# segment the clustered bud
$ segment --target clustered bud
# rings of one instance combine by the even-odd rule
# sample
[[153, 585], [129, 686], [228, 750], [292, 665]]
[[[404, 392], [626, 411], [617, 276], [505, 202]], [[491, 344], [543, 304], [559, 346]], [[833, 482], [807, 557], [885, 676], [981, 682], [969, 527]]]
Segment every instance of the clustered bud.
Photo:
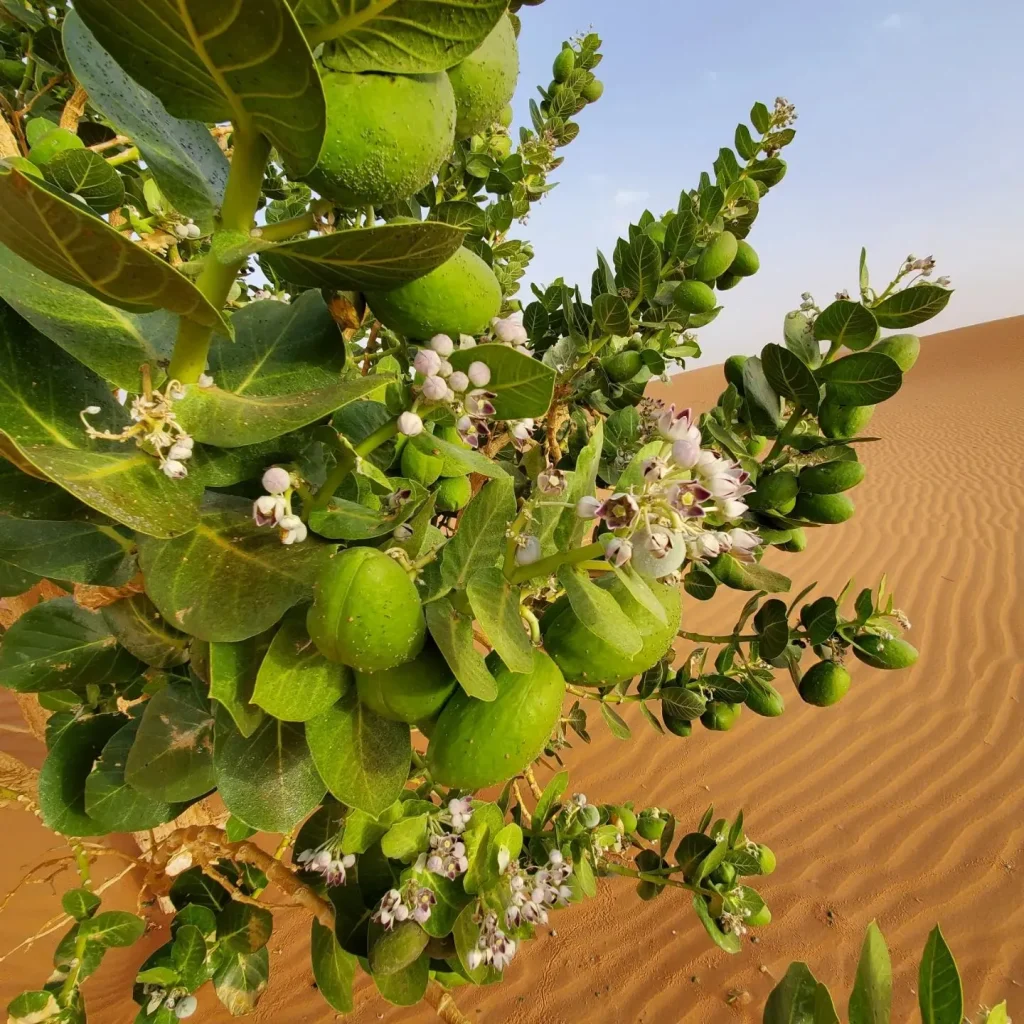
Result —
[[372, 915], [372, 920], [388, 930], [394, 929], [394, 925], [410, 919], [421, 925], [430, 918], [433, 907], [436, 903], [436, 896], [431, 889], [417, 885], [412, 881], [402, 889], [392, 889], [383, 897], [377, 911]]
[[269, 526], [277, 526], [282, 544], [289, 545], [304, 541], [309, 534], [305, 523], [291, 511], [291, 500], [294, 484], [290, 473], [282, 467], [271, 467], [263, 473], [262, 484], [267, 493], [256, 499], [253, 506], [253, 519], [258, 527]]

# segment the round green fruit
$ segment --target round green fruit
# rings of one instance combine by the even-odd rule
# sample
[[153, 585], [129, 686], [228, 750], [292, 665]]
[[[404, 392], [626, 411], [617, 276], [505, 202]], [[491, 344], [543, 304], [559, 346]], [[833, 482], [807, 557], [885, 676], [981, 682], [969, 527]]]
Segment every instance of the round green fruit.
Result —
[[820, 707], [827, 707], [836, 703], [845, 696], [851, 686], [851, 678], [848, 672], [841, 666], [831, 661], [823, 660], [814, 664], [803, 674], [799, 687], [800, 696], [807, 703]]
[[638, 817], [636, 830], [641, 837], [648, 841], [657, 841], [661, 836], [666, 826], [667, 820], [660, 815], [645, 809]]
[[762, 453], [768, 444], [768, 440], [765, 436], [759, 435], [752, 435], [747, 441], [747, 451], [753, 458]]
[[775, 871], [777, 864], [777, 860], [772, 850], [764, 844], [757, 844], [757, 858], [761, 875], [770, 875]]
[[0, 59], [0, 83], [12, 86], [18, 86], [23, 79], [26, 71], [27, 65], [18, 60], [8, 59]]
[[921, 343], [919, 337], [911, 334], [901, 334], [888, 337], [878, 342], [872, 347], [871, 351], [886, 355], [893, 359], [904, 373], [909, 371], [916, 363], [920, 353]]
[[512, 125], [514, 117], [514, 112], [511, 104], [507, 104], [498, 115], [498, 121], [502, 126], [507, 128]]
[[745, 925], [753, 927], [761, 927], [770, 924], [772, 917], [771, 913], [768, 907], [765, 905], [745, 919]]
[[448, 76], [442, 72], [423, 75], [355, 74], [336, 72], [325, 74], [322, 80], [327, 106], [327, 130], [318, 163], [306, 180], [312, 188], [347, 209], [404, 200], [421, 189], [431, 178], [452, 150], [455, 134], [455, 99]]
[[570, 682], [611, 685], [627, 680], [653, 667], [668, 651], [677, 633], [681, 614], [681, 594], [679, 588], [647, 580], [666, 613], [666, 621], [662, 622], [633, 598], [614, 574], [608, 574], [596, 584], [608, 591], [640, 632], [643, 642], [641, 649], [636, 655], [627, 656], [586, 627], [578, 618], [564, 595], [548, 609], [542, 622], [545, 648]]
[[743, 372], [744, 366], [749, 357], [744, 355], [734, 355], [727, 358], [724, 364], [724, 373], [727, 381], [735, 386], [741, 395], [743, 394]]
[[610, 808], [613, 818], [618, 820], [622, 825], [625, 833], [630, 834], [636, 831], [638, 824], [638, 818], [634, 811], [628, 807], [615, 805]]
[[793, 515], [815, 523], [832, 525], [846, 522], [854, 515], [855, 509], [853, 501], [844, 494], [818, 494], [801, 492], [797, 497], [793, 510]]
[[789, 541], [781, 545], [781, 549], [788, 552], [797, 553], [805, 551], [807, 546], [807, 536], [804, 528], [794, 528]]
[[455, 338], [462, 334], [481, 335], [500, 310], [502, 299], [500, 286], [489, 266], [477, 254], [462, 246], [450, 259], [424, 276], [388, 291], [370, 291], [364, 294], [373, 313], [384, 325], [413, 339], [424, 340], [441, 333]]
[[708, 729], [714, 731], [728, 731], [735, 725], [741, 715], [742, 704], [720, 701], [710, 701], [705, 711], [701, 716], [701, 722]]
[[668, 711], [664, 704], [662, 707], [662, 719], [666, 729], [671, 733], [677, 736], [684, 737], [689, 737], [692, 733], [692, 721], [678, 717]]
[[576, 58], [575, 51], [570, 47], [564, 47], [555, 59], [553, 66], [553, 77], [556, 82], [565, 82], [574, 69], [576, 62]]
[[737, 874], [735, 866], [729, 863], [723, 863], [711, 873], [711, 878], [714, 882], [731, 887], [736, 880]]
[[868, 424], [874, 412], [874, 406], [842, 406], [826, 398], [819, 408], [819, 423], [826, 436], [835, 439], [854, 437], [860, 434]]
[[373, 673], [355, 672], [355, 678], [359, 700], [386, 719], [412, 724], [431, 719], [439, 713], [456, 687], [456, 682], [448, 665], [433, 643], [428, 642], [420, 654], [413, 659], [395, 667]]
[[682, 282], [675, 291], [673, 301], [676, 306], [689, 313], [700, 314], [707, 313], [714, 309], [717, 303], [713, 289], [707, 284], [700, 280], [688, 280]]
[[792, 511], [797, 501], [799, 486], [796, 475], [788, 472], [778, 472], [769, 474], [758, 479], [754, 492], [746, 496], [745, 500], [750, 507], [759, 511], [773, 511], [784, 515]]
[[746, 240], [738, 240], [737, 245], [737, 250], [735, 258], [728, 268], [729, 273], [742, 277], [751, 276], [757, 273], [760, 267], [759, 257], [753, 247]]
[[910, 667], [918, 660], [919, 654], [915, 647], [903, 639], [897, 638], [888, 639], [874, 634], [860, 634], [854, 638], [854, 653], [858, 659], [874, 668], [889, 670], [896, 670]]
[[514, 28], [508, 16], [504, 15], [477, 49], [447, 73], [454, 91], [457, 114], [455, 133], [456, 139], [463, 139], [480, 132], [500, 118], [513, 96], [519, 72], [519, 58]]
[[435, 782], [467, 791], [501, 783], [519, 773], [541, 753], [558, 721], [565, 692], [565, 682], [555, 663], [541, 652], [535, 651], [533, 669], [528, 673], [514, 673], [493, 657], [489, 659], [498, 688], [495, 701], [487, 702], [469, 696], [460, 689], [455, 692], [441, 713], [427, 749], [427, 765]]
[[715, 286], [718, 290], [723, 291], [730, 290], [738, 285], [743, 278], [742, 276], [731, 271], [727, 271], [716, 279]]
[[837, 494], [853, 488], [863, 481], [866, 474], [865, 467], [858, 461], [835, 461], [821, 465], [804, 468], [799, 475], [800, 491], [815, 494]]
[[728, 270], [736, 256], [738, 243], [736, 238], [730, 231], [722, 231], [713, 237], [704, 249], [693, 268], [693, 275], [698, 281], [707, 282], [713, 281], [724, 274]]
[[625, 349], [601, 360], [601, 365], [611, 381], [618, 383], [630, 380], [639, 372], [643, 365], [642, 358], [639, 352], [629, 349]]
[[493, 135], [490, 140], [488, 147], [489, 153], [492, 157], [498, 160], [502, 160], [510, 154], [512, 146], [512, 139], [507, 135]]
[[29, 154], [29, 159], [38, 166], [44, 166], [59, 153], [73, 149], [84, 149], [84, 143], [78, 135], [68, 130], [58, 127], [47, 132], [32, 145]]
[[778, 717], [784, 713], [784, 699], [769, 683], [747, 683], [748, 694], [745, 703], [754, 713], [764, 717]]
[[583, 99], [590, 103], [595, 102], [600, 99], [603, 94], [604, 86], [602, 82], [597, 78], [593, 78], [583, 86], [580, 92]]
[[395, 667], [415, 657], [424, 646], [425, 622], [419, 598], [412, 580], [395, 560], [375, 548], [359, 547], [345, 550], [331, 560], [315, 585], [315, 596], [307, 617], [307, 627], [311, 638], [324, 656], [363, 672], [374, 672]]
[[435, 491], [435, 503], [438, 510], [451, 513], [456, 512], [465, 507], [472, 497], [472, 483], [467, 475], [443, 478]]
[[401, 475], [406, 478], [414, 480], [426, 486], [433, 484], [440, 477], [444, 464], [444, 459], [424, 451], [411, 442], [407, 442], [403, 447], [400, 462]]

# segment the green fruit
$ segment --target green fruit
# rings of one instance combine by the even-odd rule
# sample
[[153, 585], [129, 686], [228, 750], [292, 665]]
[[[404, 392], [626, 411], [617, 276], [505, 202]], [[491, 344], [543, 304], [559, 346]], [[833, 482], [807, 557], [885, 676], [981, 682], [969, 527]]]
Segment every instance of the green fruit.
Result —
[[714, 882], [731, 887], [736, 880], [737, 874], [735, 866], [729, 863], [723, 863], [711, 873], [711, 878]]
[[307, 616], [307, 627], [311, 638], [324, 656], [363, 672], [373, 672], [395, 667], [415, 657], [424, 646], [425, 622], [415, 584], [396, 561], [375, 548], [359, 547], [345, 550], [331, 560], [316, 584], [314, 601]]
[[743, 278], [741, 275], [728, 271], [716, 278], [715, 287], [720, 291], [730, 290], [738, 285]]
[[461, 334], [481, 335], [500, 310], [502, 299], [500, 286], [489, 266], [477, 255], [463, 246], [447, 261], [427, 274], [403, 285], [386, 291], [369, 291], [364, 294], [373, 313], [384, 325], [413, 339], [426, 340], [439, 333], [457, 337]]
[[738, 240], [736, 256], [728, 269], [729, 273], [742, 277], [751, 276], [759, 270], [760, 264], [759, 257], [751, 245], [746, 240]]
[[741, 704], [718, 701], [710, 701], [700, 720], [707, 729], [714, 731], [728, 731], [735, 725], [741, 713], [742, 708]]
[[772, 921], [772, 916], [768, 907], [765, 905], [745, 919], [746, 926], [759, 927], [768, 925]]
[[422, 450], [412, 443], [406, 443], [403, 448], [400, 463], [401, 475], [406, 478], [414, 480], [426, 486], [433, 484], [439, 477], [445, 462], [441, 457], [432, 455]]
[[533, 669], [528, 673], [513, 673], [493, 657], [488, 659], [495, 677], [498, 693], [495, 701], [487, 702], [469, 696], [460, 689], [455, 692], [441, 713], [427, 749], [427, 764], [433, 780], [441, 785], [473, 790], [500, 783], [519, 773], [541, 753], [558, 721], [565, 691], [565, 682], [555, 663], [541, 652], [535, 651]]
[[788, 543], [792, 536], [793, 529], [778, 529], [772, 526], [759, 525], [757, 531], [763, 543], [779, 546]]
[[506, 128], [512, 125], [514, 117], [514, 113], [511, 104], [507, 104], [502, 110], [498, 116], [498, 122]]
[[553, 77], [556, 82], [565, 82], [574, 69], [576, 62], [576, 58], [575, 51], [570, 47], [563, 48], [555, 59], [553, 66]]
[[707, 282], [715, 280], [726, 272], [729, 268], [736, 256], [738, 243], [736, 238], [730, 231], [722, 231], [713, 237], [704, 249], [693, 268], [693, 275], [698, 281]]
[[322, 80], [327, 106], [327, 131], [318, 163], [307, 179], [309, 185], [326, 197], [349, 209], [392, 202], [408, 198], [424, 186], [453, 149], [455, 126], [455, 98], [446, 73], [420, 75], [356, 74], [334, 72], [324, 75]]
[[875, 344], [871, 350], [888, 356], [894, 360], [903, 372], [907, 372], [915, 365], [920, 353], [921, 343], [919, 337], [911, 334], [901, 334], [888, 337]]
[[649, 841], [657, 841], [661, 837], [668, 820], [646, 809], [638, 816], [636, 830], [641, 837]]
[[845, 696], [851, 686], [851, 678], [848, 672], [841, 666], [831, 661], [823, 660], [814, 664], [803, 674], [799, 687], [800, 696], [807, 703], [820, 707], [826, 707], [835, 704]]
[[748, 506], [758, 511], [773, 511], [784, 515], [792, 511], [797, 501], [799, 486], [796, 475], [788, 472], [775, 472], [762, 477], [757, 481], [754, 492], [744, 497]]
[[631, 808], [623, 806], [614, 805], [610, 807], [613, 819], [617, 818], [622, 824], [624, 832], [628, 834], [635, 832], [638, 825], [638, 819], [636, 814]]
[[433, 644], [428, 642], [420, 654], [413, 659], [395, 667], [374, 673], [355, 672], [355, 680], [360, 701], [385, 718], [411, 724], [430, 719], [439, 713], [457, 685], [444, 658]]
[[643, 365], [642, 358], [639, 352], [630, 349], [626, 349], [601, 359], [601, 365], [611, 381], [618, 383], [630, 380], [639, 372]]
[[700, 280], [688, 280], [682, 282], [675, 290], [673, 301], [676, 306], [689, 313], [701, 314], [710, 312], [717, 304], [714, 292], [710, 286]]
[[777, 860], [772, 850], [764, 844], [758, 844], [758, 848], [757, 857], [761, 875], [770, 875], [775, 871], [777, 864]]
[[807, 536], [805, 530], [801, 528], [794, 528], [789, 541], [781, 545], [781, 549], [789, 552], [798, 553], [806, 550], [807, 544]]
[[[446, 454], [442, 456], [443, 462], [441, 477], [452, 477], [467, 476], [467, 471], [464, 465], [451, 456]], [[441, 438], [450, 444], [469, 451], [471, 447], [464, 442], [455, 427], [443, 427], [440, 432]]]
[[510, 154], [512, 146], [512, 141], [510, 137], [506, 135], [495, 135], [491, 137], [488, 147], [490, 155], [498, 160], [502, 160]]
[[748, 453], [753, 457], [759, 455], [767, 447], [768, 439], [761, 435], [754, 435], [748, 439], [746, 444]]
[[74, 149], [84, 149], [84, 142], [75, 133], [59, 127], [49, 131], [30, 147], [29, 159], [38, 166], [44, 166], [59, 153]]
[[858, 659], [874, 668], [889, 670], [897, 670], [912, 666], [919, 659], [918, 651], [908, 642], [899, 638], [888, 639], [872, 634], [859, 634], [854, 639], [854, 653]]
[[745, 704], [755, 713], [764, 717], [778, 717], [784, 713], [784, 701], [781, 695], [770, 684], [759, 682], [755, 683], [747, 682], [747, 697]]
[[444, 512], [456, 512], [467, 505], [472, 496], [472, 485], [468, 476], [462, 475], [442, 479], [435, 492], [435, 505], [438, 510]]
[[801, 492], [797, 497], [793, 511], [795, 517], [821, 524], [839, 524], [847, 521], [854, 515], [855, 509], [853, 501], [844, 494], [817, 494]]
[[692, 721], [674, 716], [663, 704], [662, 709], [662, 719], [665, 726], [668, 731], [673, 734], [682, 737], [689, 737], [692, 733]]
[[863, 481], [866, 471], [864, 465], [855, 461], [836, 461], [804, 469], [799, 474], [800, 491], [815, 494], [836, 494], [851, 489]]
[[819, 423], [826, 436], [839, 439], [858, 436], [869, 423], [874, 411], [874, 406], [841, 406], [826, 398], [819, 408]]
[[734, 355], [727, 358], [724, 364], [724, 374], [727, 381], [735, 386], [741, 395], [743, 394], [743, 368], [749, 357], [745, 355]]
[[457, 114], [455, 133], [457, 139], [464, 139], [483, 130], [499, 118], [513, 96], [519, 72], [518, 50], [513, 25], [506, 14], [477, 49], [447, 73], [454, 91]]
[[604, 86], [602, 82], [596, 78], [594, 78], [583, 86], [580, 92], [581, 97], [589, 103], [595, 102], [600, 99], [603, 94]]
[[26, 71], [27, 65], [18, 60], [6, 59], [0, 59], [0, 83], [18, 87], [23, 79]]
[[681, 596], [679, 588], [647, 580], [666, 612], [666, 622], [662, 623], [633, 598], [614, 574], [608, 574], [596, 584], [611, 594], [627, 616], [637, 627], [643, 640], [643, 646], [637, 654], [628, 657], [586, 627], [578, 618], [564, 595], [549, 608], [542, 622], [545, 647], [569, 681], [611, 685], [627, 680], [653, 667], [668, 651], [677, 633], [681, 614]]

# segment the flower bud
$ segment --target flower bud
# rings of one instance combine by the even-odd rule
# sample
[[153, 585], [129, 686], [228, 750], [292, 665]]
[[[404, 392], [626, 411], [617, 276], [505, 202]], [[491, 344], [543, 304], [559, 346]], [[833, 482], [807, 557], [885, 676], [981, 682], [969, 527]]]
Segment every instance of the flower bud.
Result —
[[398, 418], [398, 430], [402, 435], [411, 437], [416, 436], [423, 432], [424, 427], [423, 422], [419, 415], [410, 411], [405, 411]]
[[441, 358], [439, 354], [431, 349], [420, 349], [417, 353], [413, 361], [413, 368], [420, 374], [425, 377], [436, 375], [441, 365]]
[[527, 565], [535, 563], [540, 559], [542, 552], [541, 543], [537, 537], [530, 536], [521, 539], [521, 543], [517, 548], [515, 556], [515, 560], [518, 565]]
[[605, 557], [611, 564], [617, 567], [623, 566], [630, 560], [633, 555], [633, 546], [628, 539], [612, 536], [605, 544]]
[[560, 495], [565, 489], [567, 482], [565, 472], [550, 466], [538, 474], [537, 485], [541, 493], [550, 496]]
[[469, 378], [463, 371], [455, 371], [447, 378], [448, 387], [454, 392], [461, 393], [466, 391], [469, 386]]
[[510, 433], [515, 440], [522, 442], [529, 440], [535, 427], [535, 423], [533, 419], [528, 418], [512, 422], [514, 423], [510, 424]]
[[167, 454], [169, 459], [181, 461], [185, 461], [192, 457], [193, 452], [191, 447], [184, 445], [179, 442], [175, 442], [171, 447]]
[[190, 994], [183, 997], [174, 1008], [175, 1017], [179, 1019], [185, 1019], [190, 1017], [195, 1013], [198, 1004], [195, 996]]
[[438, 376], [444, 378], [448, 378], [453, 374], [454, 369], [451, 363], [447, 359], [442, 359], [440, 366], [437, 372]]
[[468, 368], [468, 377], [470, 381], [475, 387], [480, 388], [484, 387], [490, 382], [491, 376], [491, 371], [487, 364], [481, 361], [473, 361]]
[[660, 578], [673, 572], [680, 567], [686, 556], [686, 546], [683, 536], [663, 526], [656, 525], [637, 531], [633, 538], [634, 545], [633, 566], [639, 572], [655, 578]]
[[396, 527], [393, 532], [393, 536], [396, 541], [400, 543], [406, 542], [412, 538], [414, 531], [411, 525], [407, 523], [403, 523]]
[[167, 459], [162, 463], [160, 468], [165, 475], [171, 479], [177, 480], [184, 479], [188, 474], [187, 468], [182, 461], [174, 459]]
[[459, 343], [460, 349], [468, 349], [476, 347], [477, 343], [476, 338], [467, 334], [460, 334]]
[[448, 393], [448, 385], [444, 379], [440, 376], [428, 376], [425, 380], [422, 386], [422, 393], [424, 398], [429, 401], [443, 401], [446, 397]]
[[97, 405], [91, 405], [85, 408], [83, 412], [88, 415], [98, 415], [101, 411], [101, 407]]
[[694, 467], [700, 457], [700, 445], [687, 437], [674, 442], [672, 448], [672, 461], [681, 468], [688, 470]]
[[433, 337], [430, 342], [431, 349], [444, 359], [451, 355], [454, 350], [454, 344], [451, 338], [445, 334], [438, 334]]
[[290, 475], [287, 470], [281, 467], [271, 467], [264, 473], [261, 481], [264, 489], [269, 495], [282, 494], [290, 488], [291, 484]]
[[577, 516], [582, 519], [592, 519], [598, 517], [603, 503], [601, 500], [593, 496], [584, 496], [578, 500], [575, 507], [575, 511]]

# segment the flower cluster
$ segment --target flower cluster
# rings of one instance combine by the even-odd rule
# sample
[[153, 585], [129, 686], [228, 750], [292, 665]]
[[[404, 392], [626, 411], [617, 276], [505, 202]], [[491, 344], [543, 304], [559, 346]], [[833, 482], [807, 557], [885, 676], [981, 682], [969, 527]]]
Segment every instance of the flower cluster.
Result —
[[430, 836], [430, 855], [425, 857], [424, 867], [432, 873], [446, 877], [451, 880], [466, 872], [469, 865], [465, 844], [453, 834], [435, 834]]
[[468, 797], [449, 799], [446, 812], [441, 813], [441, 820], [451, 825], [452, 830], [457, 833], [463, 832], [471, 818], [473, 813], [472, 800]]
[[419, 886], [414, 883], [408, 883], [403, 890], [391, 889], [386, 893], [372, 919], [386, 929], [391, 931], [395, 924], [410, 920], [422, 925], [429, 919], [433, 907], [436, 903], [436, 896], [431, 889]]
[[493, 336], [496, 341], [511, 345], [523, 354], [533, 356], [528, 346], [529, 338], [528, 333], [523, 324], [523, 311], [517, 311], [504, 318], [498, 317], [492, 318], [491, 324]]
[[517, 949], [517, 943], [512, 939], [507, 937], [498, 925], [498, 917], [494, 912], [488, 911], [482, 917], [477, 945], [467, 954], [467, 967], [472, 971], [485, 964], [501, 972], [512, 961]]
[[548, 922], [548, 908], [567, 905], [572, 895], [572, 890], [566, 883], [573, 870], [572, 864], [566, 861], [560, 851], [556, 849], [549, 854], [548, 865], [530, 874], [526, 872], [516, 863], [508, 866], [510, 900], [505, 909], [505, 922], [508, 927], [515, 928], [523, 923], [544, 924]]
[[745, 909], [741, 912], [737, 913], [724, 911], [719, 919], [720, 926], [723, 932], [733, 934], [740, 938], [747, 933], [748, 929], [746, 923], [746, 919], [752, 915], [750, 909]]
[[145, 1013], [148, 1017], [152, 1017], [159, 1009], [163, 1008], [172, 1012], [177, 1019], [184, 1019], [189, 1018], [195, 1013], [198, 1003], [196, 997], [190, 994], [184, 988], [174, 988], [169, 991], [161, 986], [146, 983], [143, 987], [143, 995], [147, 1000]]
[[271, 467], [264, 472], [262, 479], [262, 485], [266, 493], [255, 500], [253, 507], [253, 519], [258, 527], [272, 525], [278, 527], [281, 544], [289, 545], [304, 541], [308, 535], [307, 527], [298, 516], [293, 513], [291, 507], [291, 498], [294, 488], [294, 483], [289, 472], [281, 467]]
[[306, 870], [323, 876], [327, 885], [332, 887], [345, 885], [347, 881], [347, 871], [356, 865], [356, 857], [352, 854], [343, 854], [335, 848], [336, 840], [332, 840], [318, 848], [303, 850], [296, 858], [296, 862]]

